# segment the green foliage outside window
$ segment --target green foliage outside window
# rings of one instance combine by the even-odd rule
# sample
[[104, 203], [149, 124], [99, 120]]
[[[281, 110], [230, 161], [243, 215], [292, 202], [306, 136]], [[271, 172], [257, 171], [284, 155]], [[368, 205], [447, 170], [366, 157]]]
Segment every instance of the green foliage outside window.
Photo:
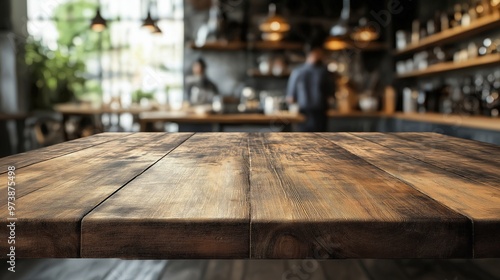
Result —
[[31, 75], [31, 91], [32, 109], [51, 109], [54, 104], [84, 99], [93, 100], [100, 99], [101, 87], [99, 81], [87, 77], [85, 61], [90, 57], [98, 57], [100, 51], [110, 48], [109, 35], [107, 30], [100, 34], [92, 31], [89, 27], [91, 18], [95, 15], [97, 7], [96, 1], [86, 0], [79, 0], [64, 3], [57, 6], [54, 12], [53, 19], [59, 35], [56, 50], [51, 50], [42, 43], [30, 38], [26, 43], [24, 60]]

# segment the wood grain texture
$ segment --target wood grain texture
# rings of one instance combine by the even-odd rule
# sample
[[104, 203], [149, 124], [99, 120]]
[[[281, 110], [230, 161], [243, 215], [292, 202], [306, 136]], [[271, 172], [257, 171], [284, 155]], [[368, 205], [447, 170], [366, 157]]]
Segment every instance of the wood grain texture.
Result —
[[[417, 159], [413, 157], [379, 145], [362, 138], [365, 134], [354, 134], [341, 133], [337, 134], [318, 134], [336, 145], [340, 146], [393, 176], [407, 183], [414, 188], [449, 208], [471, 219], [474, 227], [474, 257], [500, 257], [499, 230], [500, 226], [498, 220], [500, 216], [500, 190], [487, 184], [468, 179]], [[477, 157], [475, 152], [466, 148], [457, 149], [452, 145], [446, 145], [447, 142], [453, 143], [456, 139], [437, 135], [426, 135], [428, 140], [419, 139], [419, 135], [411, 134], [400, 134], [405, 138], [393, 137], [384, 135], [383, 139], [391, 139], [391, 144], [387, 147], [395, 147], [413, 145], [407, 138], [418, 139], [419, 145], [426, 146], [414, 151], [432, 150], [439, 149], [439, 151], [454, 150], [469, 158]], [[496, 149], [491, 145], [483, 145], [487, 148]], [[377, 143], [384, 144], [380, 139]], [[480, 146], [484, 144], [472, 143]], [[471, 148], [475, 146], [471, 144]]]
[[309, 134], [255, 134], [250, 137], [251, 171], [251, 250], [252, 258], [423, 258], [471, 257], [472, 235], [471, 223], [468, 219], [445, 207], [403, 182], [325, 139]]
[[[16, 183], [17, 188], [16, 211], [17, 223], [19, 227], [16, 233], [16, 256], [33, 258], [46, 257], [80, 257], [80, 221], [86, 214], [135, 177], [189, 138], [193, 134], [135, 134], [127, 137], [117, 139], [94, 147], [42, 162], [19, 170], [17, 174]], [[0, 232], [1, 236], [7, 236], [6, 219], [2, 218], [0, 222]], [[2, 202], [0, 217], [7, 217], [7, 209]], [[5, 242], [1, 242], [0, 251], [7, 251]], [[7, 185], [5, 176], [2, 176], [2, 186]]]
[[[301, 258], [478, 258], [499, 257], [500, 223], [499, 146], [433, 134], [327, 133], [321, 134], [260, 133], [198, 134], [137, 133], [101, 135], [53, 147], [53, 152], [41, 150], [18, 156], [25, 165], [17, 170], [16, 214], [18, 221], [16, 252], [18, 257], [80, 257], [153, 259], [180, 258], [292, 259]], [[209, 263], [211, 279], [231, 275], [235, 278], [252, 277], [241, 273], [242, 268], [230, 268], [217, 263]], [[333, 273], [323, 266], [318, 269], [313, 261], [305, 268], [311, 280]], [[0, 202], [0, 235], [6, 236], [6, 200]], [[352, 267], [353, 273], [371, 266], [373, 262], [360, 262]], [[372, 278], [385, 277], [385, 270], [374, 265]], [[284, 273], [294, 266], [304, 266], [302, 262], [284, 262]], [[7, 176], [0, 176], [0, 192], [6, 192]], [[7, 251], [6, 243], [1, 242], [0, 251]], [[288, 279], [299, 277], [289, 274]], [[242, 270], [247, 273], [250, 265]]]
[[131, 133], [105, 133], [101, 134], [98, 134], [91, 137], [81, 138], [76, 140], [70, 141], [55, 145], [50, 146], [27, 152], [6, 157], [0, 159], [0, 174], [6, 173], [8, 166], [14, 166], [18, 169], [34, 164], [75, 152], [93, 147], [100, 144], [131, 135]]
[[500, 187], [500, 175], [497, 165], [490, 162], [460, 154], [434, 147], [434, 144], [422, 143], [402, 140], [397, 134], [367, 133], [360, 133], [356, 135], [362, 138], [381, 145], [385, 147], [410, 156], [423, 162], [433, 165], [438, 168], [444, 169], [450, 172], [477, 182], [489, 185], [495, 189]]
[[82, 223], [82, 257], [111, 257], [118, 256], [131, 258], [249, 258], [249, 194], [248, 145], [247, 134], [197, 134], [175, 150], [86, 216]]
[[[444, 150], [462, 155], [466, 157], [498, 165], [500, 166], [500, 146], [492, 144], [466, 139], [457, 138], [435, 133], [429, 133], [425, 134], [419, 133], [397, 133], [395, 134], [391, 134], [401, 138], [406, 141], [411, 141], [436, 149]], [[500, 122], [499, 124], [499, 130], [500, 128]]]

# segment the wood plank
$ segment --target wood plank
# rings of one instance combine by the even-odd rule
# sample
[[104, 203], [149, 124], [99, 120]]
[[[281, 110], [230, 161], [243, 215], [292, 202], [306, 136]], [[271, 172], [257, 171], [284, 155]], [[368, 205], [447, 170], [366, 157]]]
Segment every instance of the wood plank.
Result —
[[452, 152], [435, 148], [431, 145], [403, 140], [395, 135], [378, 133], [359, 133], [355, 135], [362, 138], [381, 145], [435, 166], [469, 179], [473, 180], [477, 182], [486, 184], [494, 188], [500, 188], [500, 174], [498, 171], [498, 166], [476, 158], [472, 158]]
[[458, 41], [463, 40], [467, 38], [472, 35], [476, 35], [480, 33], [500, 26], [500, 17], [498, 13], [496, 13], [480, 18], [474, 21], [468, 26], [461, 26], [449, 29], [421, 39], [418, 43], [414, 43], [410, 44], [405, 48], [401, 50], [396, 50], [394, 55], [402, 55], [414, 52], [428, 48], [432, 46], [441, 45]]
[[[54, 180], [58, 184], [63, 182], [72, 183], [78, 175], [88, 178], [98, 177], [102, 176], [100, 168], [107, 171], [110, 167], [104, 164], [107, 163], [112, 166], [120, 163], [113, 161], [118, 153], [126, 159], [131, 159], [148, 160], [148, 157], [141, 158], [142, 155], [146, 155], [151, 156], [155, 155], [157, 159], [166, 153], [160, 149], [154, 150], [163, 140], [163, 136], [159, 134], [129, 134], [124, 137], [116, 138], [96, 146], [63, 155], [52, 160], [44, 161], [33, 165], [27, 168], [16, 171], [16, 173], [21, 180], [16, 180], [16, 184], [23, 186], [16, 189], [16, 197], [17, 200], [26, 195], [43, 188], [48, 187], [54, 188]], [[7, 183], [0, 185], [0, 192], [7, 192]], [[146, 150], [152, 150], [148, 153], [136, 148], [145, 144]], [[7, 205], [7, 201], [0, 201], [0, 207]], [[96, 161], [100, 159], [105, 159], [105, 162], [99, 162], [96, 166]], [[37, 158], [37, 153], [30, 157]], [[46, 153], [49, 157], [51, 153]], [[59, 170], [64, 170], [64, 172], [59, 172]], [[52, 173], [52, 177], [47, 175]]]
[[[371, 164], [407, 183], [414, 188], [442, 204], [468, 217], [473, 221], [474, 231], [474, 257], [500, 257], [500, 244], [496, 241], [499, 239], [500, 223], [500, 189], [487, 184], [474, 181], [429, 164], [403, 153], [396, 151], [399, 146], [415, 145], [414, 143], [400, 138], [386, 135], [379, 137], [376, 144], [360, 137], [370, 137], [363, 133], [359, 134], [338, 133], [340, 134], [319, 134], [333, 143], [362, 158]], [[414, 147], [413, 151], [421, 152], [431, 150], [433, 154], [442, 151], [434, 147], [427, 146], [418, 148]], [[382, 139], [391, 139], [391, 144], [389, 145]], [[396, 150], [386, 148], [383, 144], [396, 148]], [[427, 145], [423, 141], [421, 145]]]
[[311, 134], [254, 134], [250, 138], [251, 168], [251, 254], [253, 258], [400, 258], [408, 257], [419, 258], [471, 257], [472, 240], [471, 223], [467, 218], [443, 206], [399, 180], [325, 139]]
[[225, 41], [219, 41], [217, 42], [208, 42], [206, 43], [202, 46], [196, 46], [195, 42], [190, 42], [189, 45], [191, 49], [198, 50], [222, 51], [240, 51], [245, 49], [247, 45], [243, 42], [239, 41], [233, 41], [229, 42]]
[[119, 191], [84, 218], [82, 224], [82, 257], [167, 258], [249, 258], [249, 218], [248, 145], [247, 134], [197, 134], [132, 182]]
[[87, 137], [78, 139], [34, 150], [27, 152], [6, 157], [0, 159], [0, 174], [6, 173], [8, 166], [14, 166], [18, 169], [44, 161], [62, 156], [99, 145], [104, 143], [131, 135], [131, 133], [103, 133]]
[[[73, 153], [24, 168], [17, 173], [16, 184], [19, 195], [16, 200], [16, 211], [17, 223], [22, 229], [16, 230], [16, 256], [33, 258], [42, 257], [80, 257], [80, 224], [82, 217], [119, 189], [189, 138], [193, 134], [135, 134], [128, 137], [122, 138], [85, 150]], [[0, 234], [7, 236], [7, 221], [3, 219], [0, 222]], [[7, 207], [1, 206], [0, 213], [1, 217], [7, 217]], [[32, 188], [31, 185], [35, 185], [33, 191], [21, 196], [25, 188]], [[0, 250], [7, 251], [6, 242], [1, 242]], [[5, 176], [1, 177], [2, 186], [7, 185]]]
[[408, 141], [416, 142], [431, 148], [432, 149], [437, 149], [444, 150], [465, 156], [466, 157], [488, 162], [493, 164], [500, 165], [500, 146], [488, 143], [442, 135], [437, 133], [397, 133], [392, 135], [394, 135]]
[[462, 70], [480, 67], [495, 66], [500, 63], [500, 54], [490, 54], [487, 55], [471, 59], [461, 62], [447, 61], [449, 62], [443, 62], [429, 66], [423, 70], [417, 70], [405, 73], [397, 74], [396, 77], [398, 79], [405, 79], [410, 78], [421, 77], [444, 73], [453, 71]]

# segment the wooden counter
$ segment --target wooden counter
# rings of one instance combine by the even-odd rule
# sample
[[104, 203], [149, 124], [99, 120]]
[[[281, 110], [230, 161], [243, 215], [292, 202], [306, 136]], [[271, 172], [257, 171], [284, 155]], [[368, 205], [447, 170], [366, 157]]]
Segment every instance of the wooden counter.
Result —
[[[229, 258], [233, 259], [302, 258], [500, 258], [500, 147], [492, 145], [434, 134], [419, 133], [397, 134], [365, 133], [316, 134], [204, 133], [198, 134], [136, 133], [132, 134], [102, 134], [22, 154], [0, 159], [1, 193], [7, 193], [7, 166], [15, 166], [16, 198], [14, 215], [8, 215], [7, 200], [1, 202], [0, 235], [8, 236], [7, 217], [16, 219], [16, 258], [57, 257], [167, 259]], [[1, 242], [0, 251], [7, 252], [7, 242]]]
[[442, 124], [460, 127], [462, 126], [472, 128], [489, 130], [496, 131], [500, 131], [500, 118], [496, 118], [480, 116], [454, 115], [446, 115], [434, 113], [429, 113], [421, 114], [415, 113], [411, 114], [403, 113], [396, 113], [393, 117], [398, 119], [431, 123]]
[[146, 132], [149, 124], [156, 122], [169, 122], [180, 123], [203, 124], [227, 124], [232, 125], [249, 124], [272, 125], [289, 125], [295, 123], [300, 123], [305, 121], [305, 117], [300, 114], [291, 114], [287, 112], [280, 112], [272, 115], [256, 114], [197, 114], [185, 112], [168, 112], [158, 111], [156, 112], [145, 112], [139, 115], [139, 120], [142, 132]]
[[58, 104], [54, 106], [54, 110], [64, 115], [91, 115], [114, 114], [127, 114], [125, 113], [136, 115], [140, 114], [140, 113], [153, 110], [152, 108], [144, 107], [139, 105], [135, 105], [130, 107], [124, 108], [97, 107], [89, 105], [81, 104], [66, 103], [64, 104]]
[[388, 118], [429, 123], [449, 125], [459, 127], [464, 127], [496, 131], [500, 131], [500, 118], [487, 117], [483, 116], [455, 115], [455, 114], [446, 115], [437, 113], [406, 113], [398, 112], [393, 114], [389, 114], [381, 112], [365, 112], [355, 111], [347, 113], [341, 113], [337, 111], [331, 110], [327, 113], [330, 118], [354, 118], [359, 117]]

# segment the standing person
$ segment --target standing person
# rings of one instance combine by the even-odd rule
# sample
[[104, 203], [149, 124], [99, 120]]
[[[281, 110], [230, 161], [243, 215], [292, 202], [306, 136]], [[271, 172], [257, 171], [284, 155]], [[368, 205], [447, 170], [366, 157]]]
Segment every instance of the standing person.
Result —
[[218, 90], [216, 85], [206, 76], [206, 70], [207, 66], [205, 61], [201, 58], [198, 58], [192, 65], [192, 75], [186, 78], [186, 88], [184, 96], [184, 101], [190, 102], [190, 105], [199, 105], [212, 104], [213, 97], [218, 94]]
[[327, 128], [328, 97], [334, 95], [335, 87], [331, 76], [323, 62], [324, 52], [322, 48], [318, 47], [311, 47], [307, 55], [306, 63], [293, 71], [288, 82], [287, 93], [287, 101], [292, 104], [297, 103], [301, 112], [306, 118], [306, 122], [299, 125], [300, 132], [324, 132]]

